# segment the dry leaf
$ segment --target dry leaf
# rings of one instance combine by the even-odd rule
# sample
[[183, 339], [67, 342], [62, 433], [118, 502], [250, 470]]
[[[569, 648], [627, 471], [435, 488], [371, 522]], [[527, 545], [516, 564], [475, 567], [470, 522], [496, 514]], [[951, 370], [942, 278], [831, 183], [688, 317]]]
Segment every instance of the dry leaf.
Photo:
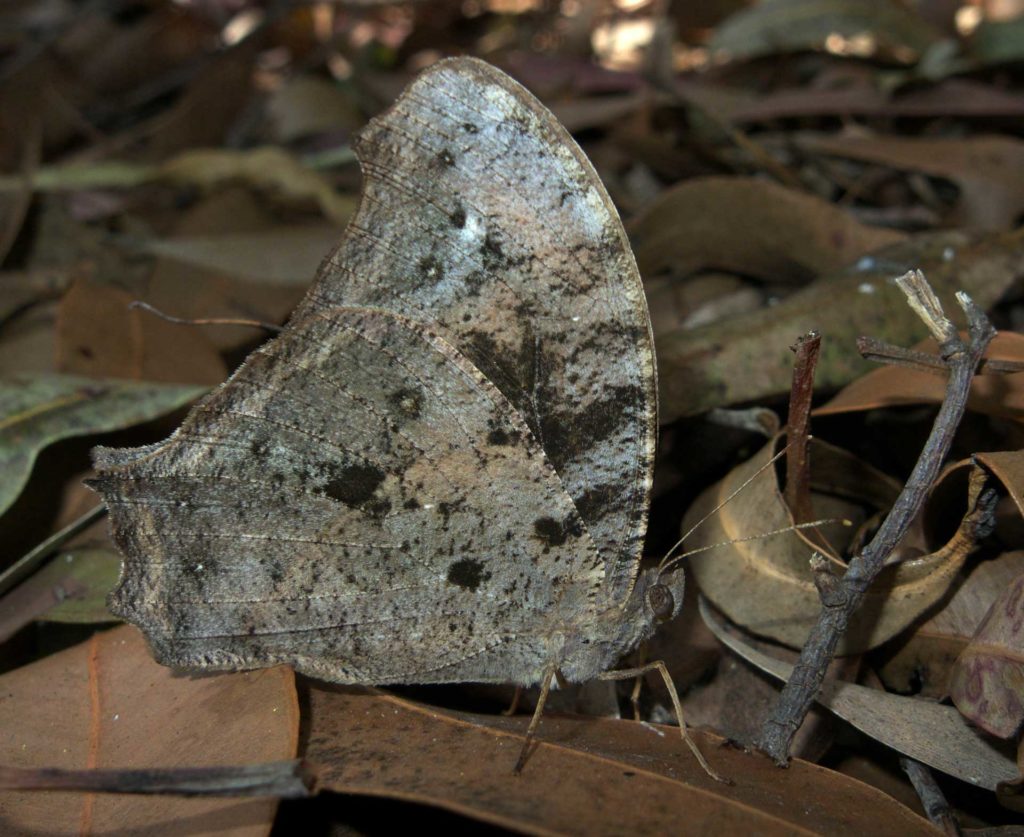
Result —
[[[146, 287], [145, 300], [159, 309], [183, 318], [239, 318], [274, 323], [282, 322], [300, 299], [311, 275], [306, 275], [304, 284], [278, 285], [247, 281], [247, 275], [225, 272], [226, 264], [206, 264], [203, 256], [180, 260], [173, 253], [159, 258]], [[233, 188], [218, 191], [199, 201], [176, 218], [173, 242], [179, 237], [188, 240], [201, 236], [209, 239], [226, 239], [267, 236], [272, 242], [280, 223], [249, 189]], [[231, 351], [249, 347], [264, 335], [257, 329], [234, 327], [206, 327], [202, 333], [221, 351]], [[189, 330], [179, 328], [178, 341], [190, 340]], [[328, 251], [324, 250], [317, 258], [319, 263]], [[273, 260], [279, 265], [280, 254]]]
[[895, 137], [797, 137], [798, 146], [809, 152], [843, 157], [952, 180], [961, 189], [955, 212], [946, 220], [949, 225], [997, 231], [1014, 229], [1024, 209], [1024, 141], [1010, 137], [994, 135], [962, 139]]
[[262, 283], [307, 286], [325, 256], [338, 241], [340, 229], [334, 224], [291, 226], [276, 224], [264, 229], [158, 239], [142, 242], [140, 248], [146, 252], [182, 263], [208, 270], [214, 270], [250, 281]]
[[[138, 631], [123, 626], [0, 677], [0, 713], [18, 723], [6, 724], [0, 739], [0, 762], [9, 767], [116, 768], [227, 766], [288, 759], [295, 756], [298, 734], [298, 711], [292, 673], [287, 668], [199, 678], [183, 676], [156, 664]], [[9, 834], [43, 833], [57, 835], [140, 833], [166, 835], [214, 834], [261, 835], [269, 833], [277, 800], [191, 799], [152, 796], [94, 795], [66, 792], [0, 792], [0, 829]]]
[[266, 107], [267, 115], [271, 123], [271, 132], [275, 143], [285, 144], [317, 134], [327, 134], [348, 133], [360, 127], [365, 120], [356, 104], [352, 92], [338, 83], [310, 74], [296, 74], [268, 96]]
[[[946, 375], [943, 371], [933, 372], [900, 366], [887, 366], [880, 367], [853, 381], [829, 401], [814, 411], [814, 415], [821, 416], [863, 411], [885, 407], [927, 403], [942, 403], [946, 388]], [[974, 412], [1024, 420], [1024, 373], [978, 375], [972, 379], [967, 409]], [[999, 332], [985, 354], [986, 359], [1024, 361], [1024, 336], [1013, 332]], [[936, 353], [936, 344], [930, 339], [915, 346], [915, 350]]]
[[961, 653], [952, 670], [949, 691], [956, 706], [966, 717], [986, 731], [1004, 738], [1014, 735], [1024, 721], [1024, 574], [1021, 574], [995, 601], [967, 648]]
[[680, 740], [677, 729], [625, 721], [545, 717], [541, 739], [520, 777], [510, 771], [522, 743], [526, 719], [484, 716], [438, 710], [384, 694], [355, 689], [310, 689], [311, 730], [305, 757], [321, 766], [323, 788], [346, 793], [369, 794], [435, 805], [478, 820], [525, 833], [649, 834], [678, 832], [684, 821], [686, 832], [780, 834], [853, 832], [900, 835], [934, 833], [926, 822], [880, 792], [828, 770], [795, 759], [787, 772], [776, 769], [769, 760], [721, 745], [721, 739], [705, 734], [697, 739], [716, 767], [736, 782], [731, 786], [718, 785], [703, 773]]
[[80, 278], [73, 284], [60, 303], [57, 326], [57, 362], [59, 372], [93, 378], [123, 378], [151, 382], [211, 385], [219, 384], [227, 374], [225, 363], [202, 329], [187, 331], [183, 326], [167, 322], [145, 311], [130, 308], [136, 296], [107, 283]]
[[914, 629], [910, 635], [887, 653], [887, 658], [877, 672], [890, 690], [905, 693], [916, 690], [923, 697], [938, 699], [947, 696], [950, 672], [955, 661], [968, 644], [995, 600], [1024, 570], [1024, 552], [1018, 551], [979, 561], [939, 611]]
[[903, 239], [901, 232], [864, 226], [840, 208], [821, 199], [762, 179], [710, 177], [690, 179], [660, 194], [628, 228], [640, 271], [646, 280], [665, 270], [677, 277], [707, 269], [728, 271], [781, 283], [801, 283], [851, 263], [864, 254]]
[[749, 59], [759, 56], [813, 49], [825, 49], [827, 39], [854, 40], [849, 48], [861, 56], [868, 55], [910, 63], [917, 59], [930, 45], [939, 39], [940, 34], [915, 13], [894, 0], [765, 0], [731, 16], [716, 28], [709, 47], [723, 58]]
[[[1001, 782], [1012, 780], [1018, 775], [1015, 760], [971, 729], [956, 709], [926, 700], [899, 696], [855, 684], [836, 681], [822, 689], [815, 700], [869, 736], [918, 761], [975, 785], [992, 790]], [[780, 680], [787, 680], [792, 675], [793, 666], [767, 656], [726, 632], [724, 627], [705, 602], [701, 601], [701, 613], [705, 622], [722, 642], [742, 657]]]
[[5, 475], [0, 487], [0, 515], [10, 506], [28, 480], [34, 461], [40, 450], [61, 439], [119, 429], [144, 422], [180, 407], [202, 394], [203, 387], [138, 383], [126, 381], [96, 380], [71, 376], [49, 376], [16, 377], [0, 380], [0, 471]]
[[[822, 608], [808, 563], [813, 551], [830, 552], [801, 532], [755, 540], [741, 540], [790, 526], [793, 521], [770, 469], [703, 525], [687, 543], [687, 549], [738, 541], [691, 557], [690, 568], [702, 592], [732, 620], [755, 633], [797, 648], [803, 645]], [[975, 505], [984, 480], [977, 480], [961, 528], [946, 545], [930, 554], [886, 567], [867, 593], [865, 603], [852, 621], [840, 645], [840, 653], [853, 654], [875, 647], [894, 637], [946, 594], [974, 545]], [[856, 523], [865, 516], [862, 507], [848, 502], [855, 498], [873, 511], [886, 510], [898, 494], [899, 484], [846, 453], [814, 439], [811, 455], [814, 518], [848, 517]], [[681, 527], [684, 532], [722, 502], [765, 465], [778, 447], [778, 441], [766, 445], [759, 453], [704, 493], [688, 511]], [[851, 532], [823, 526], [830, 543], [845, 546]], [[835, 572], [842, 573], [846, 567], [833, 552], [830, 556]]]
[[926, 329], [891, 280], [911, 268], [921, 268], [949, 311], [956, 309], [952, 293], [963, 289], [981, 308], [991, 307], [1024, 272], [1024, 231], [972, 238], [959, 234], [917, 236], [860, 260], [856, 268], [817, 279], [813, 284], [769, 308], [693, 330], [656, 334], [662, 423], [715, 407], [789, 393], [794, 336], [813, 330], [821, 332], [826, 345], [816, 372], [817, 389], [843, 386], [872, 368], [856, 351], [856, 338], [865, 334], [902, 345], [926, 338]]

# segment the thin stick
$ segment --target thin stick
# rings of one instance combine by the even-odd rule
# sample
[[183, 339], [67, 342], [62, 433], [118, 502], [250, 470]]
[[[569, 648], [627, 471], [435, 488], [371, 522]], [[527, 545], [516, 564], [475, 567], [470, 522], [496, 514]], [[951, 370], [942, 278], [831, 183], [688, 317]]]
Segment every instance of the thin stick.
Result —
[[809, 448], [810, 412], [813, 393], [814, 373], [820, 353], [821, 337], [817, 332], [812, 331], [800, 337], [792, 348], [796, 355], [793, 372], [787, 426], [787, 436], [790, 444], [786, 458], [786, 475], [785, 500], [795, 523], [799, 524], [812, 518], [811, 501]]
[[929, 821], [944, 831], [947, 837], [959, 837], [962, 833], [956, 816], [927, 766], [906, 756], [900, 756], [899, 762], [918, 795]]
[[757, 746], [782, 766], [788, 763], [790, 745], [822, 684], [828, 666], [851, 618], [861, 603], [871, 583], [920, 510], [948, 453], [955, 433], [964, 412], [973, 375], [980, 359], [995, 334], [995, 330], [983, 312], [962, 292], [957, 294], [957, 300], [965, 312], [969, 323], [970, 344], [965, 346], [952, 323], [944, 316], [937, 298], [919, 271], [913, 271], [897, 280], [912, 307], [924, 320], [938, 340], [942, 356], [948, 359], [950, 374], [945, 397], [934, 423], [931, 434], [905, 486], [876, 535], [860, 554], [853, 557], [845, 574], [833, 584], [819, 586], [822, 609], [790, 677], [760, 732]]
[[0, 767], [0, 788], [11, 790], [82, 791], [90, 793], [103, 793], [221, 797], [239, 797], [268, 796], [290, 798], [310, 796], [314, 782], [312, 771], [300, 760], [231, 767], [153, 768], [145, 769], [70, 769], [52, 768], [30, 769]]
[[54, 552], [62, 545], [81, 532], [106, 513], [107, 507], [101, 503], [40, 543], [19, 559], [0, 575], [0, 595], [5, 593], [33, 572]]
[[[941, 374], [948, 373], [948, 365], [944, 358], [936, 354], [898, 347], [875, 338], [861, 336], [856, 341], [859, 353], [867, 360]], [[1024, 372], [1024, 362], [1006, 359], [990, 358], [983, 358], [979, 363], [975, 376]]]

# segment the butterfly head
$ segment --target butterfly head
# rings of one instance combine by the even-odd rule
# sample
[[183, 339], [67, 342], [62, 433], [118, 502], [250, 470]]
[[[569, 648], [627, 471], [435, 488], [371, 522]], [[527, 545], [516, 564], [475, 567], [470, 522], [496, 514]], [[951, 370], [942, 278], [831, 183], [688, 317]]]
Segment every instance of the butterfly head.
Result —
[[652, 570], [642, 574], [641, 581], [647, 581], [644, 590], [645, 609], [654, 627], [675, 618], [681, 611], [685, 589], [685, 574], [681, 566], [669, 571]]

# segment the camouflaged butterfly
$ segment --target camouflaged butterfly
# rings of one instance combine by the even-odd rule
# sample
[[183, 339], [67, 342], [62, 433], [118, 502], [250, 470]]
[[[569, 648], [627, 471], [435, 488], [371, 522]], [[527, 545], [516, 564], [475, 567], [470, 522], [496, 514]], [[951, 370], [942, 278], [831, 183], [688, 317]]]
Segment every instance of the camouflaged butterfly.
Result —
[[144, 631], [160, 663], [187, 668], [241, 669], [285, 663], [318, 678], [346, 684], [493, 682], [549, 686], [556, 673], [574, 682], [623, 674], [607, 670], [682, 606], [683, 572], [639, 571], [655, 451], [656, 397], [652, 334], [641, 281], [618, 215], [588, 160], [551, 113], [514, 81], [482, 61], [466, 58], [439, 62], [417, 78], [389, 111], [371, 121], [354, 144], [366, 179], [359, 210], [284, 331], [249, 357], [227, 382], [196, 405], [179, 430], [162, 444], [130, 450], [97, 449], [95, 486], [107, 503], [125, 566], [109, 607]]

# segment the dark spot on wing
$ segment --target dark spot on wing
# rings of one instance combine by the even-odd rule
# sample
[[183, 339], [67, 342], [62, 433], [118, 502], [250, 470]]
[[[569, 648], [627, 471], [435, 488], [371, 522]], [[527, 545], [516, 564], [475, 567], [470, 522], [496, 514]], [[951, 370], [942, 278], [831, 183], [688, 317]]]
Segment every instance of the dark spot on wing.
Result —
[[564, 544], [569, 537], [579, 537], [583, 531], [581, 522], [576, 515], [572, 515], [563, 522], [547, 516], [538, 518], [534, 522], [534, 531], [538, 538], [548, 546], [559, 546]]
[[398, 415], [411, 419], [416, 419], [420, 417], [422, 405], [422, 392], [416, 388], [408, 387], [402, 387], [389, 394], [388, 401], [391, 406]]
[[440, 151], [438, 155], [438, 159], [445, 167], [449, 168], [455, 166], [455, 158], [449, 149], [445, 148]]
[[466, 225], [467, 215], [465, 209], [460, 206], [451, 213], [450, 218], [453, 227], [462, 229]]
[[369, 501], [376, 490], [384, 480], [386, 475], [380, 468], [370, 465], [354, 464], [341, 469], [330, 479], [323, 489], [323, 493], [330, 498], [350, 506], [359, 506]]
[[479, 132], [478, 126], [470, 122], [466, 122], [461, 124], [462, 129], [468, 133], [475, 134]]
[[490, 445], [500, 446], [504, 446], [509, 444], [511, 440], [510, 434], [502, 428], [498, 428], [490, 431], [488, 435], [487, 440]]
[[574, 412], [558, 411], [542, 416], [542, 433], [545, 450], [556, 470], [561, 470], [566, 463], [578, 459], [579, 455], [610, 436], [631, 416], [643, 402], [643, 393], [638, 386], [617, 386], [609, 389], [605, 397], [587, 404], [583, 409]]
[[451, 583], [471, 591], [476, 591], [482, 582], [488, 580], [492, 575], [488, 572], [484, 573], [482, 561], [473, 559], [461, 559], [450, 564], [447, 580]]
[[581, 517], [588, 522], [593, 521], [606, 514], [608, 510], [614, 506], [616, 498], [625, 496], [628, 490], [627, 486], [610, 483], [606, 483], [595, 486], [589, 487], [578, 497], [574, 497], [574, 502]]

